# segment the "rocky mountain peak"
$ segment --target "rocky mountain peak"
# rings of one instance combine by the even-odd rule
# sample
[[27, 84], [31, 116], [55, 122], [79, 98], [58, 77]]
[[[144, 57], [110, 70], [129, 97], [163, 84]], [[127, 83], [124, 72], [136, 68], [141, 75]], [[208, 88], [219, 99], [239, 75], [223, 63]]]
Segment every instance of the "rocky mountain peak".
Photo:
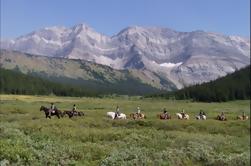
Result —
[[137, 69], [150, 71], [162, 75], [163, 79], [171, 80], [180, 87], [187, 85], [208, 81], [217, 78], [235, 70], [244, 67], [249, 64], [250, 58], [250, 40], [237, 36], [230, 36], [209, 32], [202, 31], [184, 32], [179, 32], [168, 28], [156, 27], [151, 27], [131, 26], [124, 29], [116, 35], [109, 37], [97, 32], [92, 28], [85, 24], [79, 24], [70, 28], [60, 27], [48, 27], [31, 33], [12, 40], [7, 40], [1, 41], [1, 48], [20, 51], [22, 52], [55, 57], [60, 57], [86, 60], [105, 65], [118, 69]]

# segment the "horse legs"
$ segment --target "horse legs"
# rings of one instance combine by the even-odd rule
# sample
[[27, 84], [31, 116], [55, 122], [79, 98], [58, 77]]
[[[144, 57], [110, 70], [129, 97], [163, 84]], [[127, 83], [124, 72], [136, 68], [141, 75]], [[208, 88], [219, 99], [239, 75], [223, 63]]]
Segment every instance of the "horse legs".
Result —
[[46, 119], [49, 118], [51, 119], [51, 115], [50, 117], [49, 114], [46, 114]]

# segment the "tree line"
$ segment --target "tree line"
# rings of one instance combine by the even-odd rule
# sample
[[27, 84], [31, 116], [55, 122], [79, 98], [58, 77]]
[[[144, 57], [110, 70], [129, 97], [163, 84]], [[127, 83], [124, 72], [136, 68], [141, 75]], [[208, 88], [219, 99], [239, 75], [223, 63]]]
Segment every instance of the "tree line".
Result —
[[0, 88], [1, 86], [0, 93], [3, 94], [15, 94], [36, 95], [51, 95], [51, 94], [59, 96], [97, 96], [97, 93], [94, 92], [87, 89], [83, 89], [83, 88], [66, 85], [53, 82], [40, 78], [23, 74], [18, 72], [4, 69], [0, 68]]
[[42, 78], [38, 76], [34, 75], [27, 75], [22, 73], [18, 71], [4, 69], [0, 68], [0, 88], [1, 86], [0, 93], [3, 94], [14, 94], [37, 95], [51, 95], [51, 94], [59, 96], [74, 96], [78, 97], [82, 96], [101, 97], [104, 95], [110, 95], [114, 94], [125, 95], [141, 95], [160, 92], [161, 91], [150, 86], [139, 82], [139, 81], [129, 77], [128, 76], [127, 80], [119, 81], [113, 84], [105, 82], [99, 82], [84, 80], [80, 80], [78, 85], [74, 84], [67, 83], [67, 78]]
[[148, 95], [147, 97], [158, 97], [170, 99], [172, 98], [180, 100], [189, 99], [194, 101], [213, 102], [223, 102], [233, 100], [239, 100], [250, 99], [250, 64], [249, 66], [242, 69], [226, 76], [210, 82], [183, 88], [183, 89], [177, 91], [171, 92], [152, 95]]

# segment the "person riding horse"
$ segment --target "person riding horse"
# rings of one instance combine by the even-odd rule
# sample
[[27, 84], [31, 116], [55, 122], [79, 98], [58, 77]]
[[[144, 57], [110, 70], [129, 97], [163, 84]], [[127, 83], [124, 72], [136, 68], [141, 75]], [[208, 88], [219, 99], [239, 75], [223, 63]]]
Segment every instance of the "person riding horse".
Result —
[[206, 116], [205, 112], [201, 110], [200, 109], [199, 115], [201, 119], [203, 115]]
[[244, 111], [243, 110], [242, 115], [243, 119], [246, 119], [246, 116]]
[[138, 105], [136, 114], [138, 118], [141, 116], [141, 111], [139, 106]]
[[119, 115], [120, 117], [120, 110], [118, 105], [116, 108], [115, 115], [114, 119], [116, 119]]
[[72, 110], [73, 115], [77, 115], [77, 109], [75, 104], [74, 103]]
[[168, 113], [165, 107], [163, 110], [164, 118], [167, 119], [168, 117]]
[[49, 110], [49, 116], [51, 116], [51, 113], [54, 113], [56, 109], [55, 105], [53, 104], [55, 103], [51, 103], [51, 106]]
[[220, 117], [223, 118], [225, 117], [224, 111], [223, 113], [222, 111]]
[[183, 108], [181, 112], [182, 118], [185, 118], [185, 110]]

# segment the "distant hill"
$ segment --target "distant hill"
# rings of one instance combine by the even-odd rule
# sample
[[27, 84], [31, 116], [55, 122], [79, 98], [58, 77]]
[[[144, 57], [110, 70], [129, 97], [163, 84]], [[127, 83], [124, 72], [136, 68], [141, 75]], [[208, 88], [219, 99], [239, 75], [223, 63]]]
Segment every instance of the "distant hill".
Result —
[[112, 93], [121, 94], [136, 95], [143, 94], [147, 92], [158, 92], [158, 90], [143, 84], [138, 84], [133, 80], [128, 80], [129, 83], [125, 82], [121, 82], [121, 84], [108, 85], [106, 88], [105, 85], [100, 85], [92, 83], [88, 84], [84, 87], [76, 85], [73, 85], [65, 83], [59, 83], [51, 81], [35, 76], [28, 75], [24, 74], [19, 71], [8, 70], [0, 68], [0, 86], [1, 88], [0, 93], [11, 94], [20, 94], [43, 95], [47, 95], [52, 94], [60, 96], [96, 96], [106, 94], [114, 94]]
[[250, 64], [249, 66], [242, 69], [226, 76], [218, 79], [217, 80], [202, 84], [184, 88], [180, 90], [174, 92], [158, 94], [154, 95], [150, 95], [150, 97], [162, 97], [166, 98], [185, 99], [191, 99], [195, 101], [216, 102], [220, 102], [224, 101], [235, 100], [250, 99]]
[[[156, 74], [143, 72], [139, 70], [116, 70], [104, 65], [96, 64], [95, 63], [82, 60], [76, 60], [61, 58], [53, 58], [49, 57], [26, 54], [14, 51], [1, 50], [0, 63], [1, 68], [20, 72], [24, 74], [48, 80], [57, 83], [80, 87], [84, 89], [88, 89], [96, 92], [100, 94], [110, 94], [112, 93], [130, 95], [142, 95], [160, 92], [162, 88], [161, 88], [160, 84], [163, 85], [165, 84], [166, 88], [171, 90], [176, 89], [175, 85], [167, 81], [163, 82], [160, 77]], [[149, 79], [150, 76], [153, 79]]]
[[23, 74], [19, 72], [15, 71], [8, 70], [0, 68], [0, 88], [1, 86], [0, 93], [3, 94], [19, 94], [40, 95], [49, 95], [51, 94], [61, 96], [97, 96], [97, 92], [93, 91], [89, 89], [84, 89], [79, 87], [75, 87], [67, 85], [65, 85], [53, 82], [40, 78]]
[[[119, 91], [123, 89], [125, 83], [134, 84], [133, 87], [141, 87], [141, 85], [150, 89], [159, 89], [172, 90], [177, 89], [175, 85], [170, 81], [163, 80], [160, 75], [148, 71], [129, 69], [131, 70], [117, 70], [110, 67], [83, 60], [75, 59], [58, 58], [27, 54], [14, 51], [1, 50], [0, 61], [0, 67], [6, 69], [17, 70], [25, 74], [37, 76], [61, 83], [67, 83], [76, 85], [80, 85], [83, 87], [89, 87], [89, 85], [94, 85], [90, 88], [98, 88], [102, 86], [106, 89], [107, 86], [112, 88], [119, 87], [121, 88], [116, 91]], [[146, 89], [146, 91], [141, 93], [142, 94], [154, 91]], [[123, 84], [123, 88], [118, 85], [115, 84]], [[129, 88], [127, 91], [131, 90]]]

